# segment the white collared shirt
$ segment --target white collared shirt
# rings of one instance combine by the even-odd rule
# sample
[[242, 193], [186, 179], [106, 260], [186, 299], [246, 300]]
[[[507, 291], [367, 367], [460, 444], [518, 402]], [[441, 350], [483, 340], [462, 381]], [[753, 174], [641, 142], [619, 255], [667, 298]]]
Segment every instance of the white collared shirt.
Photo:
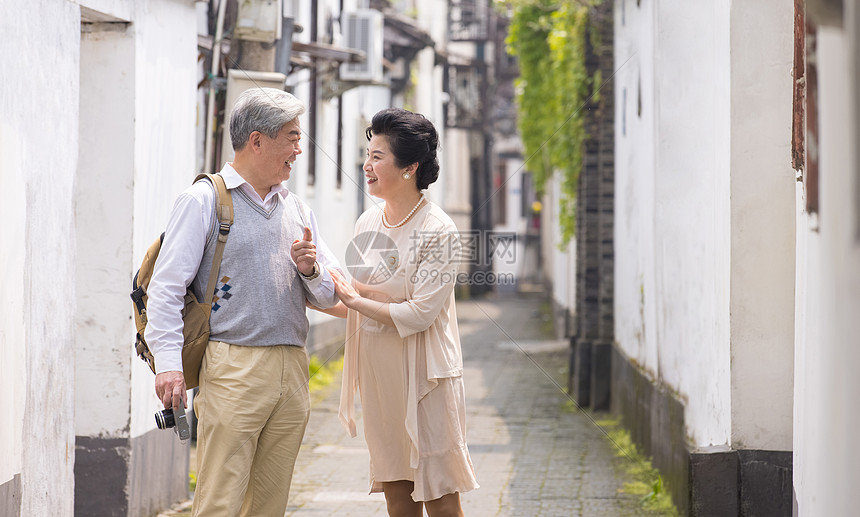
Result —
[[[165, 238], [157, 260], [148, 289], [146, 341], [155, 357], [156, 373], [182, 370], [181, 352], [183, 343], [183, 323], [181, 313], [187, 288], [195, 278], [204, 253], [207, 236], [214, 222], [214, 194], [208, 185], [198, 183], [190, 187], [177, 197], [165, 233]], [[320, 267], [320, 276], [311, 280], [304, 280], [307, 288], [320, 300], [337, 300], [334, 291], [334, 284], [326, 267], [340, 268], [339, 263], [319, 235], [319, 230], [314, 213], [309, 209], [309, 224], [317, 251], [317, 261]], [[281, 199], [293, 195], [282, 183], [273, 187], [263, 200], [255, 190], [228, 162], [220, 172], [228, 189], [239, 188], [252, 200], [266, 210], [271, 210]]]

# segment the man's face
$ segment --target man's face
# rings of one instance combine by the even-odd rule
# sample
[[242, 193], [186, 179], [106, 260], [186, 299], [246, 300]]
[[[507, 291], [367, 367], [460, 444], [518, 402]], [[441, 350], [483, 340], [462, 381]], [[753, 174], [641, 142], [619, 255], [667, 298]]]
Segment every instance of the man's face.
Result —
[[262, 135], [263, 149], [262, 157], [264, 164], [266, 177], [270, 178], [273, 186], [289, 179], [294, 161], [302, 151], [299, 143], [301, 136], [301, 132], [298, 117], [283, 126], [274, 139]]

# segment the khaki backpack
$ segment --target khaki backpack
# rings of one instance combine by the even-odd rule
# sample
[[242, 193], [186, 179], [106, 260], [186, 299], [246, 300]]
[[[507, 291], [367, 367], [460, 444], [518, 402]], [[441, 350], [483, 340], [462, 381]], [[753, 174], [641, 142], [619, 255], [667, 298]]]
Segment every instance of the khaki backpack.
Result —
[[[204, 299], [201, 303], [190, 289], [186, 291], [184, 308], [182, 312], [184, 341], [182, 351], [183, 371], [187, 390], [199, 385], [199, 371], [209, 338], [210, 330], [209, 321], [214, 291], [219, 272], [225, 244], [233, 221], [233, 210], [232, 199], [221, 176], [217, 174], [199, 174], [194, 181], [209, 180], [215, 189], [215, 202], [216, 212], [219, 222], [219, 230], [212, 267], [204, 295]], [[148, 248], [138, 272], [134, 276], [131, 297], [134, 303], [134, 317], [137, 331], [135, 345], [136, 353], [149, 367], [155, 374], [155, 359], [143, 337], [148, 321], [146, 307], [148, 298], [147, 291], [164, 237], [163, 233]]]

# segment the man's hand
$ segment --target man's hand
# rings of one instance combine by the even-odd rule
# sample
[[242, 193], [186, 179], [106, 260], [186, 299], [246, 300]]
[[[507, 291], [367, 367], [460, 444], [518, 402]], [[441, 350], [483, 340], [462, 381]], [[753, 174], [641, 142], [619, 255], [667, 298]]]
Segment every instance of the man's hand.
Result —
[[183, 372], [177, 371], [168, 371], [157, 374], [155, 378], [155, 384], [156, 394], [162, 402], [165, 409], [170, 408], [187, 408], [187, 395]]
[[296, 239], [291, 248], [291, 258], [295, 263], [299, 272], [306, 276], [311, 276], [314, 271], [314, 265], [317, 259], [316, 252], [316, 247], [312, 240], [312, 235], [310, 227], [305, 227], [302, 240]]

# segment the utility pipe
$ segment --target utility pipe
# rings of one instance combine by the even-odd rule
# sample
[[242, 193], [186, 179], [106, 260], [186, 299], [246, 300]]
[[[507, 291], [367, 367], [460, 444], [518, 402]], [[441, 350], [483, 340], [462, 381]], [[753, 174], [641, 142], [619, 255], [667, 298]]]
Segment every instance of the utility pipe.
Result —
[[211, 173], [217, 172], [213, 168], [214, 155], [213, 150], [214, 145], [216, 113], [215, 112], [215, 96], [216, 96], [214, 79], [218, 76], [220, 63], [224, 21], [225, 17], [226, 7], [228, 0], [219, 0], [217, 17], [215, 38], [213, 42], [212, 53], [212, 61], [209, 84], [206, 136], [205, 142], [204, 171], [202, 172]]

